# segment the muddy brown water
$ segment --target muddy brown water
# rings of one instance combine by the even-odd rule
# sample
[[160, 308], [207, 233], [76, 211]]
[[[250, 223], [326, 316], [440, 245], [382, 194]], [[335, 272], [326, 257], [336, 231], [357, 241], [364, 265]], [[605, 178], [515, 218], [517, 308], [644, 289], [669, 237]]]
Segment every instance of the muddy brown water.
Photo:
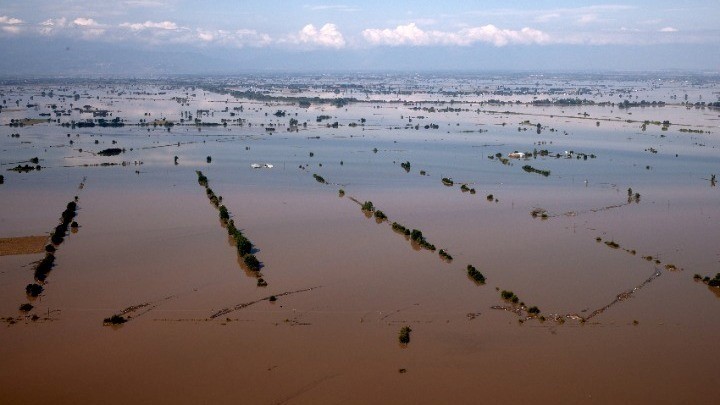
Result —
[[[141, 128], [74, 130], [43, 124], [27, 128], [0, 127], [3, 163], [39, 156], [47, 169], [28, 174], [7, 173], [0, 189], [0, 237], [50, 233], [66, 203], [77, 195], [79, 232], [68, 235], [56, 253], [56, 261], [39, 298], [28, 300], [24, 288], [33, 281], [32, 263], [43, 255], [0, 256], [0, 316], [17, 320], [0, 325], [0, 388], [3, 403], [335, 403], [472, 403], [501, 400], [526, 403], [710, 403], [720, 369], [714, 355], [720, 333], [719, 294], [692, 280], [692, 274], [713, 275], [718, 271], [719, 194], [703, 179], [718, 169], [716, 134], [698, 136], [707, 147], [697, 146], [698, 137], [653, 128], [643, 135], [636, 126], [555, 120], [553, 125], [573, 133], [518, 134], [516, 127], [490, 126], [488, 133], [430, 132], [386, 129], [405, 110], [375, 109], [372, 118], [364, 104], [336, 114], [364, 116], [378, 131], [314, 126], [314, 116], [328, 111], [296, 109], [312, 123], [310, 131], [266, 135], [254, 128], [148, 130]], [[194, 172], [201, 169], [243, 233], [253, 241], [268, 287], [257, 287], [255, 277], [238, 266], [238, 256]], [[658, 267], [663, 274], [631, 296], [586, 323], [530, 320], [520, 325], [517, 315], [489, 307], [504, 304], [497, 289], [513, 290], [527, 305], [537, 305], [544, 314], [588, 314], [647, 279]], [[422, 230], [427, 240], [454, 256], [450, 264], [427, 250], [416, 250], [387, 224], [366, 218], [350, 197], [372, 202], [393, 221]], [[523, 161], [506, 166], [486, 155], [533, 148], [594, 153], [599, 157], [587, 160], [539, 158], [528, 163], [552, 172], [548, 178], [522, 172]], [[176, 103], [125, 100], [121, 111], [177, 114]], [[119, 157], [103, 158], [50, 145], [66, 144], [69, 131], [77, 141], [73, 148], [126, 147]], [[103, 326], [103, 319], [130, 307], [145, 304], [122, 326]], [[63, 167], [69, 161], [92, 163], [143, 160], [143, 166]], [[479, 190], [475, 196], [441, 185], [440, 177], [451, 177]], [[701, 111], [676, 109], [672, 112], [688, 122], [709, 123]], [[596, 209], [626, 202], [628, 186], [642, 195], [640, 203], [602, 211]], [[472, 264], [488, 278], [483, 287], [467, 279], [465, 265]], [[405, 325], [412, 327], [411, 342], [401, 349], [396, 335]], [[478, 117], [474, 113], [447, 117], [471, 128]], [[211, 320], [213, 312], [255, 301], [259, 302]], [[38, 320], [27, 319], [17, 307], [31, 301]], [[543, 220], [529, 215], [538, 206], [560, 216]], [[274, 303], [262, 298], [312, 287], [320, 288], [279, 297]], [[190, 109], [217, 105], [197, 96]], [[250, 169], [250, 163], [273, 163], [273, 169]], [[618, 242], [620, 250], [595, 241], [595, 237]], [[263, 112], [246, 113], [255, 122], [267, 120]], [[311, 174], [321, 174], [331, 185], [316, 183]], [[409, 174], [398, 165], [406, 160], [413, 164]], [[674, 272], [663, 270], [669, 262], [684, 270]], [[30, 145], [5, 135], [18, 132]], [[658, 155], [643, 151], [649, 146], [662, 148]], [[538, 139], [554, 141], [552, 145], [533, 146]], [[658, 266], [641, 258], [648, 255], [661, 261]], [[499, 201], [489, 203], [484, 196], [492, 193]]]

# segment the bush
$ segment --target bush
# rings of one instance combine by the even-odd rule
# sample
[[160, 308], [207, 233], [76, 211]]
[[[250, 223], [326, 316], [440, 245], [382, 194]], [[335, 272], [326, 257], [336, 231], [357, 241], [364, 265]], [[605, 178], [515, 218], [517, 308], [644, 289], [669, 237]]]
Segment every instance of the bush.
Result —
[[120, 315], [115, 314], [108, 318], [105, 318], [102, 322], [106, 325], [118, 325], [127, 322], [126, 318]]
[[43, 289], [41, 285], [34, 283], [26, 285], [26, 294], [32, 297], [36, 297], [40, 295], [42, 293]]
[[230, 217], [229, 218], [229, 213], [227, 209], [224, 205], [223, 205], [219, 207], [219, 215], [220, 219], [224, 221], [228, 221]]
[[537, 169], [529, 165], [526, 165], [522, 167], [523, 170], [529, 173], [537, 173], [542, 175], [546, 177], [550, 175], [550, 171], [548, 170], [543, 170]]
[[317, 182], [324, 184], [326, 184], [326, 180], [321, 176], [316, 174], [313, 174], [313, 176]]
[[512, 300], [514, 296], [516, 298], [518, 297], [511, 291], [506, 290], [502, 290], [501, 294], [501, 298], [505, 300]]
[[410, 336], [411, 328], [408, 326], [403, 326], [400, 331], [399, 334], [398, 338], [400, 343], [403, 344], [408, 344], [410, 340]]
[[248, 269], [252, 271], [259, 271], [260, 269], [260, 263], [258, 259], [252, 254], [248, 254], [244, 256], [244, 262]]
[[617, 243], [613, 241], [606, 241], [605, 244], [610, 247], [615, 249], [619, 248], [620, 245]]
[[470, 265], [467, 265], [467, 272], [468, 276], [478, 283], [483, 284], [484, 284], [486, 280], [483, 274], [477, 270], [474, 266]]
[[[245, 237], [241, 235], [236, 235], [236, 245], [239, 256], [244, 256], [250, 254], [254, 245]], [[247, 265], [247, 260], [246, 263]]]
[[361, 208], [363, 211], [372, 212], [375, 210], [375, 207], [374, 207], [372, 202], [370, 201], [366, 201], [362, 204]]
[[375, 218], [376, 218], [379, 220], [386, 220], [387, 218], [387, 216], [380, 210], [376, 210], [374, 214]]
[[532, 315], [537, 315], [541, 312], [537, 306], [532, 306], [534, 307], [530, 307], [527, 312]]
[[52, 269], [55, 259], [54, 255], [51, 253], [46, 253], [46, 255], [38, 264], [35, 269], [35, 273], [34, 275], [37, 280], [42, 281], [46, 279], [47, 275]]
[[208, 180], [206, 176], [205, 177], [201, 171], [196, 171], [196, 172], [198, 176], [198, 183], [203, 186], [207, 187], [208, 183]]
[[438, 253], [441, 258], [448, 261], [452, 261], [453, 259], [453, 257], [449, 254], [448, 254], [446, 250], [442, 249], [440, 249]]

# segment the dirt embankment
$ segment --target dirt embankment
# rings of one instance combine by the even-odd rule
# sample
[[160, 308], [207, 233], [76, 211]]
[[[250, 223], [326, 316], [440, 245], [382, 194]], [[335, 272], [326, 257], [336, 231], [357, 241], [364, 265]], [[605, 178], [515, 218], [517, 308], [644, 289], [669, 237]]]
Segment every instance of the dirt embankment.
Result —
[[42, 253], [49, 237], [45, 235], [41, 236], [28, 236], [20, 237], [0, 238], [0, 256], [30, 254]]

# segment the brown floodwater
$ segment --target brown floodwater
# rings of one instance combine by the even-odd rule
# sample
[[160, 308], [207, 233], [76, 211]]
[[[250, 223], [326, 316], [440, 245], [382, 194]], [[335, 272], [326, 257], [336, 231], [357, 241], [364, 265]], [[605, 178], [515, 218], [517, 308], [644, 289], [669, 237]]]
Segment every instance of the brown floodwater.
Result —
[[[142, 403], [475, 403], [493, 401], [536, 403], [711, 403], [720, 369], [716, 354], [720, 331], [720, 293], [693, 279], [694, 274], [713, 277], [720, 269], [720, 190], [710, 185], [709, 176], [719, 171], [716, 133], [696, 135], [651, 126], [645, 133], [635, 123], [561, 119], [557, 108], [507, 107], [519, 115], [428, 113], [422, 122], [444, 122], [440, 131], [399, 129], [415, 111], [400, 103], [375, 108], [365, 104], [304, 109], [291, 105], [235, 100], [253, 127], [153, 129], [141, 127], [70, 129], [50, 123], [21, 128], [0, 126], [4, 184], [0, 185], [0, 238], [51, 234], [68, 202], [78, 197], [77, 232], [69, 232], [56, 250], [54, 265], [36, 299], [25, 295], [42, 254], [0, 256], [0, 402], [9, 404]], [[178, 117], [181, 110], [214, 109], [214, 120], [226, 117], [224, 95], [198, 92], [184, 107], [169, 98], [187, 93], [178, 88], [157, 100], [112, 96], [90, 86], [88, 101], [136, 120], [149, 110], [153, 117]], [[267, 287], [258, 287], [255, 273], [244, 269], [223, 224], [194, 171], [201, 170], [239, 228], [253, 243]], [[408, 239], [390, 228], [393, 221], [422, 231], [427, 241], [452, 255], [452, 262], [442, 261], [436, 252], [414, 248]], [[280, 108], [308, 123], [307, 130], [266, 134], [259, 123], [279, 121], [272, 113]], [[539, 306], [545, 322], [491, 307], [509, 304], [500, 298], [500, 290], [512, 290], [526, 306]], [[707, 111], [667, 107], [672, 120], [715, 129]], [[489, 156], [536, 148], [563, 155], [503, 163]], [[329, 128], [314, 121], [319, 114], [367, 120], [367, 127]], [[367, 218], [353, 200], [370, 201], [388, 216], [389, 223]], [[37, 155], [44, 169], [21, 174], [4, 170]], [[517, 131], [518, 122], [540, 118], [558, 131]], [[470, 263], [488, 278], [485, 286], [472, 282], [465, 271]], [[104, 325], [103, 320], [128, 308], [126, 324]], [[37, 95], [39, 89], [5, 89], [12, 99]], [[663, 118], [657, 110], [634, 110], [635, 120]], [[591, 118], [617, 116], [609, 108], [587, 108]], [[92, 153], [110, 147], [127, 148], [120, 156], [104, 157]], [[401, 347], [397, 337], [402, 326], [411, 326], [410, 343]], [[565, 158], [565, 150], [597, 155], [589, 159]], [[525, 164], [552, 172], [548, 177], [521, 170]], [[20, 111], [2, 111], [2, 120], [29, 116]], [[585, 323], [577, 319], [615, 302]], [[548, 211], [548, 219], [529, 215], [537, 207]], [[251, 163], [272, 163], [273, 168], [251, 169]], [[628, 203], [628, 187], [642, 196]], [[441, 177], [454, 178], [454, 187], [443, 186]], [[478, 193], [460, 192], [461, 181]], [[413, 165], [407, 174], [399, 165], [407, 160]], [[27, 302], [34, 306], [28, 313], [17, 309]], [[313, 173], [321, 174], [329, 184], [316, 182]], [[125, 166], [82, 166], [126, 162]]]

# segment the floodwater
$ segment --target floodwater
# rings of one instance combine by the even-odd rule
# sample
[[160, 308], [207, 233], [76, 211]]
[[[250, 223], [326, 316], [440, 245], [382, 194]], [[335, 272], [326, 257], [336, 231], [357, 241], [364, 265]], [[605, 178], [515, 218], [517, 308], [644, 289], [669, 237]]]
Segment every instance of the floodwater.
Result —
[[[720, 173], [718, 109], [689, 107], [682, 102], [717, 101], [716, 78], [524, 78], [510, 77], [450, 77], [266, 78], [227, 78], [227, 88], [260, 90], [276, 97], [350, 97], [336, 88], [355, 79], [352, 97], [362, 100], [339, 107], [316, 102], [305, 108], [288, 99], [250, 100], [209, 91], [208, 83], [142, 82], [7, 83], [0, 88], [0, 162], [5, 184], [0, 185], [0, 238], [52, 234], [67, 203], [77, 198], [77, 228], [67, 232], [38, 298], [26, 295], [40, 254], [0, 256], [0, 389], [3, 403], [368, 403], [473, 403], [502, 400], [524, 403], [711, 403], [720, 370], [716, 355], [720, 334], [720, 293], [692, 277], [720, 273], [720, 189], [711, 183], [711, 175]], [[196, 174], [200, 169], [263, 264], [259, 274], [246, 269]], [[558, 98], [560, 89], [588, 88], [598, 103], [631, 94], [666, 106], [619, 109], [614, 105], [532, 106], [532, 98]], [[392, 221], [422, 232], [427, 241], [454, 257], [450, 263], [391, 229]], [[99, 109], [123, 120], [126, 126], [79, 128], [59, 124], [89, 120]], [[389, 223], [366, 217], [355, 201], [370, 201], [388, 216]], [[546, 149], [550, 155], [504, 160], [510, 152]], [[35, 157], [42, 169], [23, 173], [8, 170]], [[471, 263], [488, 279], [485, 285], [474, 284], [465, 271]], [[126, 309], [124, 325], [103, 325], [103, 320]], [[397, 336], [403, 326], [411, 326], [410, 344], [400, 345]], [[502, 300], [501, 290], [513, 291], [524, 306]], [[20, 127], [7, 125], [26, 118], [46, 121]], [[479, 102], [500, 98], [521, 103], [494, 105]], [[118, 156], [100, 156], [99, 150], [124, 148]], [[551, 172], [548, 176], [522, 170], [525, 165]], [[227, 126], [196, 126], [196, 117], [206, 123], [228, 122]], [[167, 129], [152, 122], [164, 119], [179, 124]], [[641, 129], [643, 121], [671, 121], [667, 128], [652, 122]], [[538, 306], [541, 316], [527, 317], [530, 306]], [[252, 163], [271, 164], [272, 168], [251, 169]], [[298, 128], [288, 131], [290, 118], [299, 120]], [[443, 186], [441, 178], [453, 178], [454, 186]], [[34, 307], [27, 312], [17, 309], [28, 302]], [[460, 191], [463, 183], [477, 193]], [[531, 216], [537, 208], [548, 216]], [[258, 287], [259, 275], [269, 284]], [[513, 307], [517, 313], [492, 307]]]

